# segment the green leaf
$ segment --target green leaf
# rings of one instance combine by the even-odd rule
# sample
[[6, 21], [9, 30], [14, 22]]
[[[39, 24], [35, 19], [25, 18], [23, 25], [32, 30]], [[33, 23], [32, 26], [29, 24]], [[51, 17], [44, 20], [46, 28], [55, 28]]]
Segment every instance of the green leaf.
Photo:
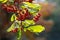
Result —
[[0, 3], [5, 3], [9, 0], [0, 0]]
[[17, 20], [15, 21], [14, 22], [10, 27], [10, 28], [7, 29], [7, 32], [9, 32], [16, 28], [20, 28], [20, 21]]
[[35, 22], [32, 20], [26, 20], [21, 23], [24, 25], [22, 26], [27, 27], [31, 25], [35, 25]]
[[40, 25], [33, 25], [35, 26], [31, 26], [26, 29], [28, 30], [35, 33], [39, 33], [45, 30], [44, 26]]
[[16, 19], [16, 15], [14, 13], [11, 17], [11, 21], [15, 21]]
[[7, 33], [8, 32], [12, 31], [15, 27], [14, 26], [15, 23], [13, 23], [10, 28], [7, 29]]
[[17, 40], [21, 40], [21, 33], [22, 33], [20, 28], [19, 27], [17, 34]]

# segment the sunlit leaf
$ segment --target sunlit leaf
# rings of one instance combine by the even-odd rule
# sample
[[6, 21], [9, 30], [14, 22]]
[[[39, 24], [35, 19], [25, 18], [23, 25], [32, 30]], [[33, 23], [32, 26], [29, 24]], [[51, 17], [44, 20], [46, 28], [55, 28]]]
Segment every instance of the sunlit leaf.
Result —
[[8, 32], [12, 31], [15, 27], [14, 26], [15, 23], [14, 23], [10, 26], [11, 27], [7, 29], [7, 33]]
[[15, 21], [16, 19], [16, 15], [14, 13], [11, 17], [11, 21]]
[[9, 0], [0, 0], [0, 3], [5, 3]]
[[22, 22], [23, 26], [26, 27], [31, 26], [29, 25], [34, 25], [36, 23], [32, 20], [26, 20]]
[[45, 30], [44, 26], [40, 25], [33, 25], [35, 26], [31, 26], [27, 28], [28, 30], [32, 32], [39, 33]]
[[21, 7], [22, 9], [27, 8], [31, 15], [32, 14], [34, 17], [36, 15], [39, 10], [41, 10], [41, 5], [37, 4], [35, 4], [27, 2], [23, 2], [23, 5]]
[[20, 21], [17, 21], [17, 20], [10, 26], [11, 27], [7, 29], [7, 32], [9, 32], [15, 29], [15, 28], [19, 28], [20, 26]]

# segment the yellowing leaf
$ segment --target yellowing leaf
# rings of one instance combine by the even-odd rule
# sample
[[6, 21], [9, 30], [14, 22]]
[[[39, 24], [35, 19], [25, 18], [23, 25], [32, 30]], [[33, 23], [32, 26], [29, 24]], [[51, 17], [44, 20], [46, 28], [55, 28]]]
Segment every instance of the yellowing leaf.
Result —
[[32, 26], [31, 25], [28, 29], [27, 27], [28, 30], [35, 33], [39, 33], [45, 30], [44, 26], [40, 25], [36, 25]]

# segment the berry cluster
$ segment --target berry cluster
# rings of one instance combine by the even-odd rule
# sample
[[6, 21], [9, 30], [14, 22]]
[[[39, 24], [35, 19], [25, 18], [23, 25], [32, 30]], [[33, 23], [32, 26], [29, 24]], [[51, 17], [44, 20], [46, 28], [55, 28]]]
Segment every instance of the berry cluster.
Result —
[[[8, 5], [4, 4], [2, 6], [3, 9], [7, 10], [7, 12], [14, 12], [18, 14], [17, 16], [17, 20], [21, 20], [22, 21], [30, 17], [30, 14], [27, 9], [21, 10], [19, 10], [15, 7], [17, 6], [12, 5]], [[41, 15], [39, 13], [35, 16], [34, 17], [33, 19], [35, 22], [39, 20], [39, 18]]]
[[10, 5], [2, 4], [2, 9], [6, 10], [8, 12], [16, 12], [17, 10], [16, 6], [12, 5]]
[[22, 21], [28, 18], [29, 18], [30, 14], [27, 9], [21, 10], [19, 10], [15, 7], [17, 6], [12, 5], [8, 5], [4, 4], [3, 3], [2, 8], [8, 12], [13, 12], [19, 14], [17, 16], [17, 20], [21, 20]]
[[30, 14], [28, 11], [28, 10], [25, 9], [25, 10], [19, 12], [18, 17], [17, 15], [17, 20], [21, 20], [22, 21], [29, 18]]
[[[18, 15], [15, 16], [17, 17], [16, 20], [23, 21], [26, 19], [28, 19], [32, 16], [31, 15], [27, 9], [26, 8], [22, 10], [20, 10], [14, 5], [8, 5], [4, 4], [3, 3], [2, 8], [8, 12], [13, 12]], [[33, 19], [36, 23], [38, 21], [41, 15], [39, 12], [37, 15], [33, 17]], [[14, 33], [18, 31], [18, 28], [13, 29], [11, 32], [15, 32]]]

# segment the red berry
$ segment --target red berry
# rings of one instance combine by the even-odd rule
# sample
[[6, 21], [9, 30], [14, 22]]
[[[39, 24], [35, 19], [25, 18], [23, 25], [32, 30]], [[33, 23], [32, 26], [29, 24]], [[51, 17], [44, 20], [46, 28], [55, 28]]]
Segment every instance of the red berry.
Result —
[[26, 18], [28, 19], [30, 17], [30, 13], [25, 13]]
[[13, 5], [12, 4], [13, 11], [16, 12], [17, 10], [17, 8]]
[[18, 30], [18, 28], [15, 28], [16, 33]]
[[23, 21], [24, 19], [25, 21], [25, 15], [21, 13], [20, 12], [19, 20]]
[[7, 9], [8, 12], [13, 12], [13, 8], [10, 6], [8, 6]]
[[23, 10], [26, 20], [27, 19], [30, 17], [30, 14], [26, 8]]
[[36, 15], [33, 19], [35, 22], [39, 20], [39, 17], [37, 16]]
[[7, 7], [7, 12], [10, 12], [9, 7]]
[[25, 16], [26, 15], [22, 14], [22, 21], [25, 20]]
[[33, 18], [37, 19], [39, 17], [36, 16]]
[[10, 31], [15, 33], [17, 31], [14, 30]]
[[6, 4], [2, 4], [2, 8], [3, 10], [7, 10], [7, 5]]
[[10, 32], [14, 32], [14, 33], [18, 31], [18, 28], [16, 28]]
[[25, 17], [27, 18], [28, 14], [29, 13], [25, 13]]
[[18, 3], [19, 5], [20, 1], [21, 0], [14, 0], [14, 3]]
[[21, 22], [23, 18], [23, 14], [21, 12], [19, 20], [20, 18]]
[[39, 14], [35, 16], [39, 17], [38, 18], [42, 15]]
[[33, 19], [36, 23], [37, 20], [34, 18]]
[[41, 15], [39, 12], [38, 15]]

